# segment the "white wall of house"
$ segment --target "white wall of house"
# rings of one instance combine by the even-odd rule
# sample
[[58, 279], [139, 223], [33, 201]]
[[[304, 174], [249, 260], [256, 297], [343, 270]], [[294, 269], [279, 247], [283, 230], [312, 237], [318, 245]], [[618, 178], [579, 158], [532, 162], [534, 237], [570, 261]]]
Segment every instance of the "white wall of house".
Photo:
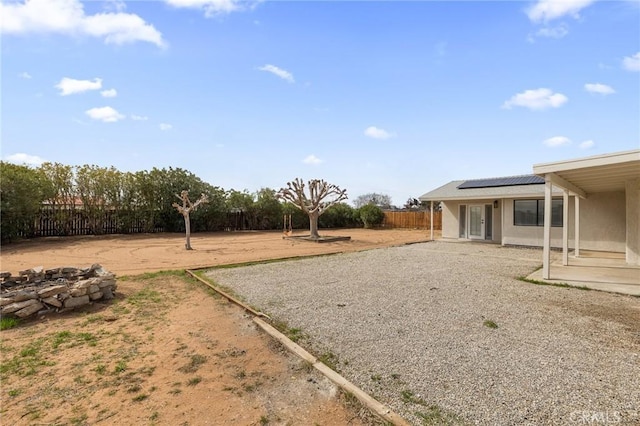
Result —
[[498, 208], [493, 208], [494, 199], [486, 199], [482, 200], [458, 201], [446, 201], [442, 202], [442, 237], [445, 238], [459, 239], [459, 207], [461, 204], [470, 205], [492, 205], [492, 238], [490, 241], [500, 242], [502, 237], [501, 220], [501, 200], [499, 200]]
[[494, 226], [493, 235], [493, 241], [501, 242], [502, 236], [502, 216], [503, 200], [498, 200], [498, 207], [493, 209], [493, 222]]
[[459, 208], [458, 206], [462, 203], [455, 201], [446, 201], [442, 203], [442, 238], [453, 238], [457, 239], [459, 230], [458, 223]]
[[629, 264], [636, 265], [640, 265], [640, 180], [628, 180], [625, 185], [626, 207], [626, 260]]
[[[580, 200], [580, 249], [619, 252], [625, 252], [626, 242], [628, 238], [626, 226], [626, 211], [627, 207], [625, 192], [589, 193], [588, 198]], [[505, 245], [518, 245], [543, 247], [543, 226], [514, 226], [514, 199], [500, 199], [498, 208], [493, 208], [493, 241], [497, 241]], [[458, 222], [459, 208], [460, 204], [493, 204], [493, 199], [485, 200], [449, 201], [442, 202], [442, 238], [459, 239], [459, 227]], [[569, 247], [574, 249], [574, 239], [575, 205], [573, 197], [569, 197]], [[562, 248], [562, 227], [551, 227], [551, 246], [555, 248]]]
[[625, 252], [626, 242], [626, 205], [625, 192], [609, 192], [605, 193], [590, 193], [586, 199], [580, 199], [580, 249]]

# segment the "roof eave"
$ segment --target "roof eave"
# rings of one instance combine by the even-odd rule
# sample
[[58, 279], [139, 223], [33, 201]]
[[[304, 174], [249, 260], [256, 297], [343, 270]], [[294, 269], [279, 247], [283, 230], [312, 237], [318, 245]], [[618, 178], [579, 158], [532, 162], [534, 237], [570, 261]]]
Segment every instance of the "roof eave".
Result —
[[626, 163], [640, 160], [640, 150], [627, 151], [594, 156], [579, 159], [537, 164], [533, 165], [533, 174], [543, 177], [547, 173], [551, 173], [577, 169]]
[[[424, 197], [417, 198], [421, 201], [454, 201], [477, 200], [484, 200], [489, 199], [493, 200], [498, 199], [511, 199], [534, 198], [544, 198], [544, 192], [534, 192], [536, 193], [512, 194], [491, 195], [489, 194], [482, 195], [464, 196], [466, 197], [458, 196]], [[554, 190], [554, 194], [559, 194], [562, 192]]]

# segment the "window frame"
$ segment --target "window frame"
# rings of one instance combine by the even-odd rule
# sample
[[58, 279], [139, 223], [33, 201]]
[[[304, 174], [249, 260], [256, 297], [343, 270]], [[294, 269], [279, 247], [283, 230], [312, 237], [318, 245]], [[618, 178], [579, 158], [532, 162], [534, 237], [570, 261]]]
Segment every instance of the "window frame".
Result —
[[[520, 226], [529, 227], [533, 226], [538, 227], [544, 226], [544, 199], [514, 199], [513, 204], [513, 226]], [[517, 223], [516, 206], [517, 202], [534, 202], [537, 203], [533, 212], [534, 215], [532, 223]], [[564, 209], [563, 206], [564, 202], [563, 198], [552, 198], [552, 220], [551, 227], [563, 227], [563, 222]], [[553, 219], [560, 219], [558, 221]]]

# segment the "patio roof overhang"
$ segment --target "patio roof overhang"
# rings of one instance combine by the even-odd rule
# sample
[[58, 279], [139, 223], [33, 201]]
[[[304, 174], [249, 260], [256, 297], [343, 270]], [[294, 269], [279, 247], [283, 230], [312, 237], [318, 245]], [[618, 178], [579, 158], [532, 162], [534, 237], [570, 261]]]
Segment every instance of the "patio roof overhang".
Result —
[[633, 150], [624, 152], [614, 153], [572, 160], [533, 165], [533, 173], [544, 178], [550, 178], [554, 185], [565, 189], [584, 198], [590, 193], [601, 192], [624, 191], [626, 181], [640, 179], [640, 150]]
[[640, 234], [638, 227], [639, 207], [638, 195], [640, 190], [631, 188], [640, 188], [640, 150], [632, 150], [571, 160], [533, 165], [533, 173], [545, 179], [545, 215], [543, 249], [543, 279], [550, 279], [550, 261], [551, 197], [554, 186], [563, 189], [563, 264], [567, 266], [568, 260], [568, 200], [569, 194], [575, 196], [575, 228], [575, 239], [576, 255], [579, 255], [579, 198], [588, 198], [589, 193], [608, 192], [626, 192], [627, 205], [627, 241], [626, 245], [627, 257], [627, 262], [633, 264], [640, 264], [638, 256], [638, 239], [636, 234]]

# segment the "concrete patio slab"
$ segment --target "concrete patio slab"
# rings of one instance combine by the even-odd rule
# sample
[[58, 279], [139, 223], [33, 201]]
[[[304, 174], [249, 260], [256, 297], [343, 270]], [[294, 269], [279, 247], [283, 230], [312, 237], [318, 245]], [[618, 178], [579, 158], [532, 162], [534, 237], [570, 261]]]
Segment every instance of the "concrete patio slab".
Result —
[[580, 257], [570, 256], [568, 265], [564, 265], [556, 259], [551, 265], [551, 279], [543, 280], [542, 275], [542, 270], [537, 270], [526, 278], [556, 284], [565, 284], [577, 287], [585, 287], [591, 289], [636, 296], [640, 296], [640, 267], [626, 264], [623, 253], [597, 252], [585, 252], [580, 253]]

